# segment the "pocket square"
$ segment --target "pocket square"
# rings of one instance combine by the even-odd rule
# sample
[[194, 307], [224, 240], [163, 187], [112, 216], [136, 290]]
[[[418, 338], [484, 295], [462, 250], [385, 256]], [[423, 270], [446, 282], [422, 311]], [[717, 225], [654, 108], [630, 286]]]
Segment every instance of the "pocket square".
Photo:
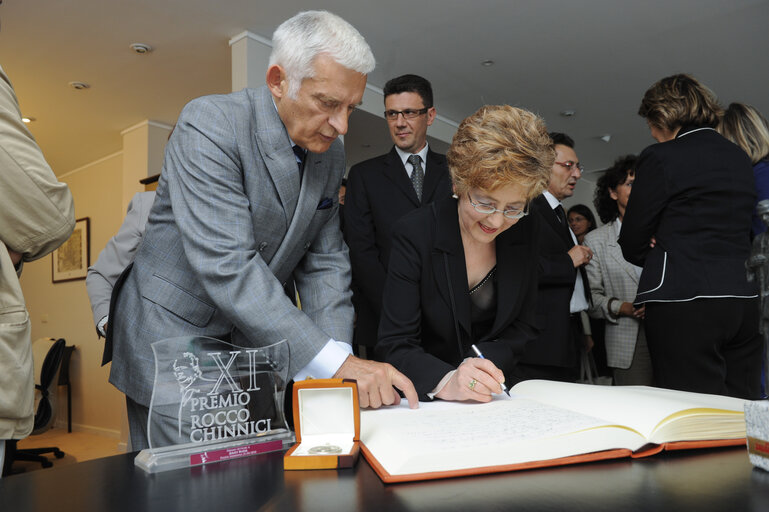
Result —
[[321, 210], [330, 208], [333, 204], [333, 202], [331, 198], [325, 197], [327, 198], [320, 199], [322, 200], [318, 203], [317, 210]]

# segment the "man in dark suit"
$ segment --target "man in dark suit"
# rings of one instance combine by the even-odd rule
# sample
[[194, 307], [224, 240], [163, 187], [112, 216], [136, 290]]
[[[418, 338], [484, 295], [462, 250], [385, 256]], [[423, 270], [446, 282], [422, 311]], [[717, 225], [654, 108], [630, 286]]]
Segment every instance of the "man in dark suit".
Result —
[[382, 295], [389, 257], [393, 224], [405, 214], [421, 206], [451, 195], [451, 186], [445, 156], [430, 150], [426, 141], [427, 129], [433, 122], [436, 116], [431, 85], [426, 79], [416, 75], [403, 75], [386, 82], [384, 89], [385, 116], [394, 145], [389, 153], [357, 164], [349, 171], [345, 219], [345, 237], [350, 250], [354, 288], [353, 302], [357, 316], [353, 342], [361, 354], [376, 343]]
[[578, 377], [580, 352], [584, 338], [581, 325], [580, 313], [589, 307], [589, 288], [583, 266], [591, 260], [592, 252], [589, 248], [577, 244], [576, 238], [569, 228], [561, 201], [573, 195], [574, 189], [582, 174], [582, 167], [574, 150], [574, 141], [567, 135], [555, 132], [550, 134], [555, 146], [556, 158], [547, 190], [532, 201], [531, 211], [541, 217], [537, 319], [538, 326], [541, 330], [538, 338], [527, 345], [526, 351], [516, 369], [516, 376], [520, 379], [544, 379], [574, 382]]
[[[204, 336], [229, 339], [236, 346], [261, 347], [286, 338], [290, 349], [288, 376], [293, 379], [338, 377], [357, 379], [361, 407], [400, 402], [392, 386], [398, 386], [416, 408], [417, 395], [410, 381], [389, 365], [362, 360], [351, 354], [353, 310], [350, 301], [349, 257], [339, 229], [337, 196], [344, 170], [344, 151], [338, 136], [347, 132], [349, 115], [362, 100], [367, 74], [374, 68], [374, 59], [364, 38], [346, 21], [326, 11], [306, 11], [281, 24], [273, 36], [274, 45], [264, 87], [192, 100], [184, 109], [166, 148], [163, 169], [144, 239], [115, 302], [115, 316], [109, 320], [114, 348], [110, 382], [126, 394], [133, 449], [147, 447], [147, 415], [153, 389], [154, 366], [151, 343], [176, 336]], [[181, 442], [171, 423], [152, 436], [164, 444]], [[283, 293], [283, 284], [293, 279], [303, 308], [298, 310]]]

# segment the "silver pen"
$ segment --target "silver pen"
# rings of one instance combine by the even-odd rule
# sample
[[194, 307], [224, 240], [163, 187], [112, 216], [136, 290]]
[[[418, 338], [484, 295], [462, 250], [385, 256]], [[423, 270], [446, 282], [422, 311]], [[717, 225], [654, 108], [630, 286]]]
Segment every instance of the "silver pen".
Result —
[[[471, 345], [472, 350], [474, 351], [478, 358], [485, 359], [486, 359], [477, 347], [473, 344], [474, 345]], [[504, 383], [499, 383], [501, 387], [502, 390], [509, 396], [510, 396], [509, 390], [508, 389]]]

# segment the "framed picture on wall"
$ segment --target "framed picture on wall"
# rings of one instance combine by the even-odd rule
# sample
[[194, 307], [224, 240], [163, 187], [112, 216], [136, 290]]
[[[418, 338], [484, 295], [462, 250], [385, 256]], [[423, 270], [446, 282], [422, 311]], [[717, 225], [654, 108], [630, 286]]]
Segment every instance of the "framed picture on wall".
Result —
[[74, 280], [85, 279], [90, 262], [90, 219], [87, 217], [78, 219], [77, 218], [74, 230], [69, 239], [52, 253], [52, 279], [54, 283]]

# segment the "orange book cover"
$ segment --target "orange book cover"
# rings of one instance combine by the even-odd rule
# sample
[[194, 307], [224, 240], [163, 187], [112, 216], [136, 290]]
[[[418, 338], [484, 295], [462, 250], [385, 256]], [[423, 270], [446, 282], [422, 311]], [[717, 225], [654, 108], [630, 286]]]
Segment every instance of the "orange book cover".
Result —
[[541, 381], [527, 381], [512, 387], [512, 398], [496, 397], [490, 404], [437, 402], [421, 403], [418, 410], [410, 410], [405, 406], [361, 411], [361, 452], [383, 481], [393, 483], [511, 471], [627, 457], [637, 458], [651, 456], [662, 451], [737, 445], [745, 445], [744, 401], [728, 397], [682, 392], [639, 386], [611, 387]]

